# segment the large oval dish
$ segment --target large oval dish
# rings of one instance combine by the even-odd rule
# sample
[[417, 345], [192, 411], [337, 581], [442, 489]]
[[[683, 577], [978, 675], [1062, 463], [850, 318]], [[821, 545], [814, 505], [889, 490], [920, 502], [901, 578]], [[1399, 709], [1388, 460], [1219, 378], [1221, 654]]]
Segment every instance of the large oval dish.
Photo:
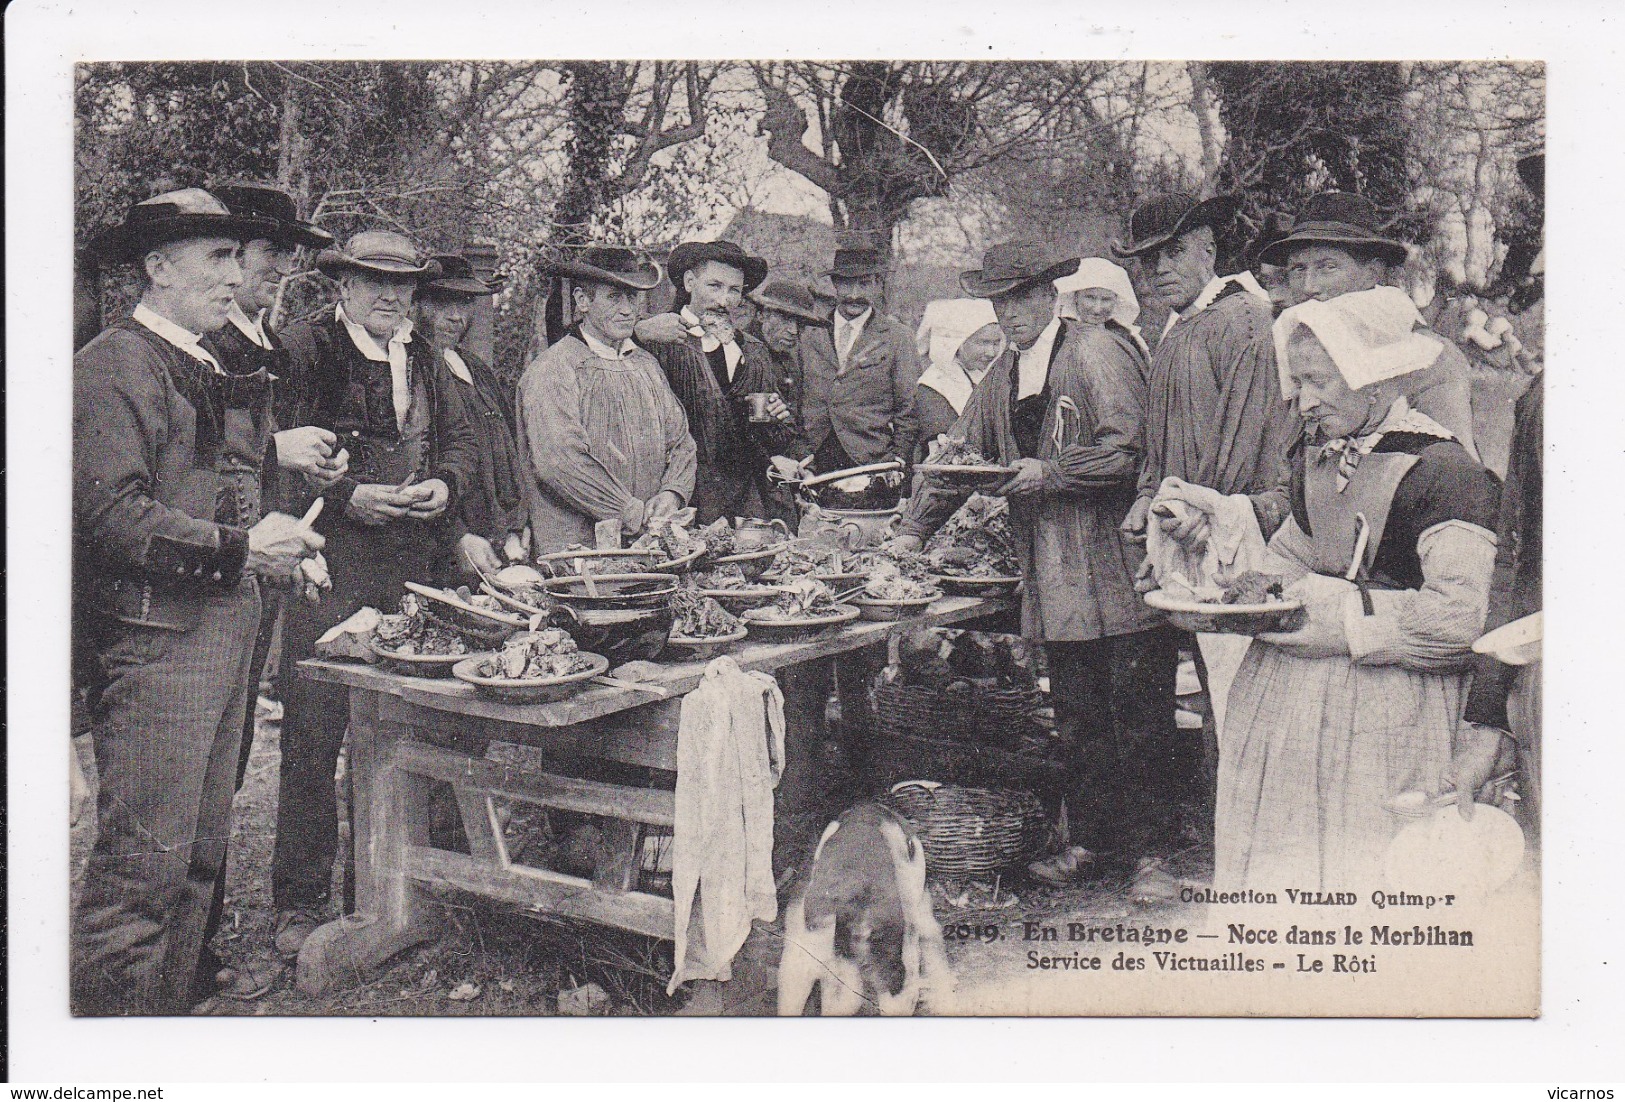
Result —
[[1213, 604], [1171, 597], [1160, 590], [1154, 590], [1144, 595], [1146, 605], [1165, 613], [1174, 626], [1192, 632], [1254, 636], [1268, 632], [1293, 630], [1301, 621], [1302, 601], [1294, 599], [1258, 604]]
[[591, 666], [581, 671], [560, 677], [507, 679], [486, 677], [476, 672], [479, 663], [491, 657], [489, 653], [472, 655], [453, 666], [452, 673], [457, 679], [474, 686], [481, 693], [503, 701], [515, 703], [537, 703], [559, 700], [576, 692], [591, 678], [603, 675], [609, 668], [609, 659], [601, 655], [587, 652], [579, 652], [594, 662]]

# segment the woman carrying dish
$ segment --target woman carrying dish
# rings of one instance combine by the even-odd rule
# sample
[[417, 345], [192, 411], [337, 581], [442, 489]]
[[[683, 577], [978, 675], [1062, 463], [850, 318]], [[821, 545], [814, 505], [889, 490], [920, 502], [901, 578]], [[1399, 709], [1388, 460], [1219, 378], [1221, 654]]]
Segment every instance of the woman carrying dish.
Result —
[[[1414, 332], [1417, 311], [1403, 292], [1385, 287], [1293, 306], [1274, 325], [1283, 394], [1297, 403], [1304, 430], [1290, 452], [1290, 515], [1271, 537], [1258, 569], [1287, 579], [1286, 596], [1303, 601], [1307, 620], [1296, 630], [1261, 634], [1250, 647], [1231, 690], [1218, 771], [1215, 887], [1359, 888], [1380, 883], [1386, 845], [1403, 823], [1386, 805], [1403, 791], [1449, 789], [1457, 765], [1473, 755], [1458, 721], [1471, 645], [1483, 627], [1494, 557], [1498, 484], [1449, 431], [1411, 408], [1403, 395], [1407, 377], [1432, 365], [1440, 344]], [[1167, 480], [1157, 502], [1179, 502], [1211, 519], [1224, 512], [1224, 499], [1211, 490]], [[1210, 525], [1189, 521], [1177, 522], [1186, 541], [1205, 541]]]

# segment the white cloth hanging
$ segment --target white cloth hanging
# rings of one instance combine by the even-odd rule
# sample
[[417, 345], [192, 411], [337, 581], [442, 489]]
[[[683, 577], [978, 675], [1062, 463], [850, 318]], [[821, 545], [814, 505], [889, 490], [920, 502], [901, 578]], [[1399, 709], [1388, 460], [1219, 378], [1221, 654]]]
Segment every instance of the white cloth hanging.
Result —
[[771, 675], [743, 672], [731, 657], [723, 656], [708, 663], [700, 685], [685, 697], [680, 708], [672, 874], [675, 911], [675, 970], [666, 990], [670, 995], [685, 981], [700, 979], [726, 980], [731, 977], [731, 961], [745, 941], [754, 919], [772, 921], [777, 915], [775, 883], [772, 870], [773, 794], [783, 770], [785, 724], [782, 693]]

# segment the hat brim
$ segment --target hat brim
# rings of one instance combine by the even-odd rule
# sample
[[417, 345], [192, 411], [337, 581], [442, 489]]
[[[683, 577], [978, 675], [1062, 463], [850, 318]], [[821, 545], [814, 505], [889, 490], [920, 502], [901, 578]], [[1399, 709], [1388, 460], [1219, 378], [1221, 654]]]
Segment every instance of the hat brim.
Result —
[[668, 261], [668, 271], [671, 282], [680, 289], [681, 280], [686, 273], [701, 264], [710, 261], [739, 269], [743, 276], [743, 293], [748, 294], [764, 283], [768, 270], [768, 262], [763, 258], [746, 255], [722, 254], [705, 250], [695, 250], [678, 258], [674, 249], [673, 260]]
[[310, 249], [327, 249], [334, 245], [335, 239], [333, 235], [308, 223], [299, 223], [277, 222], [273, 231], [267, 234], [266, 238], [284, 247], [302, 247]]
[[1231, 222], [1239, 211], [1241, 205], [1239, 196], [1221, 195], [1199, 202], [1183, 215], [1168, 231], [1125, 243], [1113, 241], [1110, 250], [1116, 259], [1129, 259], [1142, 256], [1201, 226], [1208, 226], [1216, 229]]
[[784, 301], [752, 295], [749, 299], [760, 308], [777, 312], [793, 318], [802, 323], [823, 327], [831, 327], [833, 323], [831, 319], [815, 312], [807, 310]]
[[148, 249], [178, 241], [197, 238], [218, 237], [244, 241], [267, 237], [274, 231], [276, 223], [270, 220], [240, 215], [182, 214], [133, 224], [127, 222], [108, 228], [94, 237], [87, 246], [87, 251], [100, 260], [116, 263], [133, 262]]
[[960, 288], [970, 298], [989, 299], [1010, 294], [1040, 283], [1047, 283], [1076, 272], [1081, 264], [1081, 258], [1071, 258], [1059, 262], [1040, 272], [1024, 277], [988, 280], [984, 278], [984, 269], [963, 272], [959, 277]]
[[480, 297], [498, 294], [505, 287], [505, 279], [495, 278], [488, 283], [469, 277], [441, 277], [425, 282], [423, 290], [428, 293], [444, 293]]
[[315, 268], [327, 276], [335, 277], [346, 271], [357, 271], [375, 274], [416, 277], [420, 282], [441, 276], [444, 271], [437, 262], [431, 260], [417, 266], [394, 260], [361, 260], [349, 257], [335, 249], [324, 249], [315, 259]]
[[1317, 245], [1337, 247], [1353, 247], [1371, 253], [1391, 266], [1403, 264], [1409, 256], [1409, 250], [1404, 244], [1396, 240], [1352, 233], [1347, 234], [1305, 230], [1274, 241], [1260, 249], [1257, 255], [1260, 262], [1280, 266], [1287, 265], [1293, 252], [1301, 248]]
[[832, 280], [838, 279], [855, 280], [884, 275], [885, 270], [882, 264], [842, 268], [832, 268], [824, 273], [825, 277]]
[[648, 291], [658, 286], [662, 278], [662, 271], [658, 264], [651, 261], [641, 269], [642, 274], [635, 276], [624, 273], [616, 273], [574, 260], [561, 260], [542, 266], [544, 274], [566, 278], [581, 282], [613, 285], [636, 291]]

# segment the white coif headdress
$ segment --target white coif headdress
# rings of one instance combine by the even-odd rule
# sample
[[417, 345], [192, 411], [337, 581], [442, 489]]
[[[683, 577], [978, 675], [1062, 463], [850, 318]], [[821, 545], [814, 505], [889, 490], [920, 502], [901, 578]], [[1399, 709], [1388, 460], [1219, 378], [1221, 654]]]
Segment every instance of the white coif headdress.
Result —
[[1283, 398], [1291, 400], [1297, 389], [1290, 375], [1287, 348], [1291, 337], [1300, 326], [1309, 329], [1320, 342], [1351, 389], [1355, 390], [1430, 367], [1444, 350], [1440, 339], [1415, 331], [1424, 322], [1410, 298], [1399, 289], [1387, 286], [1344, 294], [1327, 301], [1310, 300], [1284, 311], [1274, 324], [1274, 338]]

